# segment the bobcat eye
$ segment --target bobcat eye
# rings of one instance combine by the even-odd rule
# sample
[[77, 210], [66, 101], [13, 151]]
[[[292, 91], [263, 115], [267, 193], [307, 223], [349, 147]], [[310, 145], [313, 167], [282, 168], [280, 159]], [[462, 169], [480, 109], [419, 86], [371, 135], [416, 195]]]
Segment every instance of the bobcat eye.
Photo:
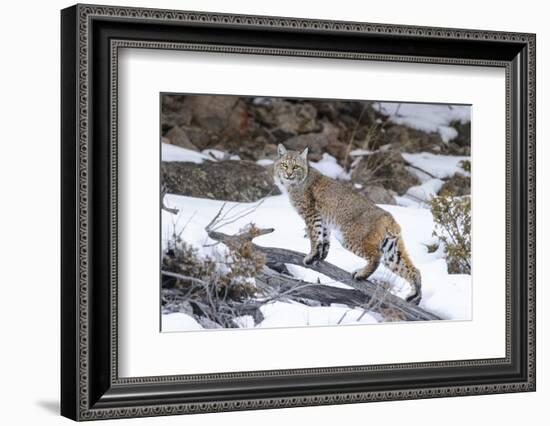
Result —
[[295, 170], [299, 168], [299, 167], [295, 165], [296, 166], [293, 166], [292, 170]]
[[282, 163], [282, 167], [285, 169], [287, 169], [287, 167], [288, 167], [286, 163]]

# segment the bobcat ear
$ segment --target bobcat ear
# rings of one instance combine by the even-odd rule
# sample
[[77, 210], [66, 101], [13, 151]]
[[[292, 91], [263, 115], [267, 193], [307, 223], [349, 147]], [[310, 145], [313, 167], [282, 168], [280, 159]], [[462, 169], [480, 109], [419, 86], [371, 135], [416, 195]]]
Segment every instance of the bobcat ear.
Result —
[[302, 159], [307, 161], [308, 149], [307, 145], [305, 148], [300, 155], [300, 156]]
[[278, 155], [281, 156], [282, 156], [287, 153], [287, 149], [285, 148], [283, 144], [278, 144]]

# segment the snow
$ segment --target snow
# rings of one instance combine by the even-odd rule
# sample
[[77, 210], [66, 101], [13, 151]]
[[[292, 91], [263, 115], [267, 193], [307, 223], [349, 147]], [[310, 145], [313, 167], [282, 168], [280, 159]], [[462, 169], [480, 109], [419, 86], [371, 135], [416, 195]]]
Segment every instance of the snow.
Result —
[[405, 125], [426, 132], [439, 132], [443, 141], [448, 142], [454, 139], [458, 135], [457, 130], [448, 125], [453, 121], [457, 121], [464, 123], [470, 120], [470, 106], [464, 105], [430, 104], [387, 102], [380, 102], [375, 104], [375, 108], [379, 108], [383, 113], [389, 115], [391, 121], [397, 124]]
[[199, 164], [205, 161], [228, 160], [240, 160], [239, 155], [229, 155], [221, 150], [213, 149], [206, 149], [199, 153], [199, 152], [166, 143], [161, 143], [161, 157], [163, 162], [191, 162]]
[[[421, 270], [423, 285], [423, 297], [420, 306], [439, 315], [446, 320], [471, 320], [471, 277], [467, 275], [448, 274], [442, 250], [429, 254], [426, 246], [436, 242], [433, 236], [434, 222], [430, 211], [411, 202], [411, 207], [384, 205], [379, 206], [391, 213], [401, 226], [403, 239], [413, 262]], [[261, 228], [273, 227], [275, 232], [255, 238], [255, 243], [264, 246], [288, 248], [307, 254], [309, 250], [309, 242], [305, 235], [304, 223], [291, 205], [285, 194], [266, 198], [251, 214], [221, 228], [221, 232], [236, 233], [251, 221]], [[225, 202], [221, 201], [168, 194], [165, 198], [165, 205], [181, 210], [177, 216], [162, 210], [162, 245], [166, 246], [167, 239], [174, 231], [181, 232], [181, 238], [198, 249], [201, 255], [213, 255], [223, 249], [222, 245], [211, 246], [211, 241], [204, 229]], [[275, 327], [314, 325], [336, 325], [344, 313], [350, 310], [341, 306], [315, 307], [279, 302], [265, 306], [265, 320], [255, 327]], [[335, 237], [331, 234], [331, 248], [326, 260], [351, 273], [364, 265], [365, 261], [342, 247]], [[307, 268], [295, 265], [286, 265], [296, 278], [312, 282], [346, 288], [347, 286]], [[390, 280], [393, 286], [392, 293], [405, 298], [411, 289], [408, 283], [380, 266], [372, 276], [373, 280]], [[376, 319], [368, 314], [359, 319], [363, 311], [354, 311], [347, 313], [341, 323], [371, 323]], [[258, 204], [236, 203], [226, 202], [226, 210], [233, 207], [232, 215]], [[189, 330], [189, 323], [186, 318], [182, 319], [181, 326], [175, 325], [178, 317], [170, 317], [168, 325], [170, 329]], [[241, 317], [239, 324], [249, 327], [254, 326], [251, 318]]]
[[361, 309], [352, 309], [342, 306], [312, 307], [296, 303], [274, 302], [263, 306], [260, 309], [265, 319], [259, 324], [258, 328], [288, 327], [313, 326], [325, 326], [349, 324], [372, 324], [378, 322], [376, 318], [368, 313]]
[[188, 315], [183, 313], [171, 313], [167, 314], [162, 314], [162, 332], [179, 331], [183, 331], [202, 330], [203, 328], [195, 319]]
[[471, 303], [472, 297], [471, 276], [464, 274], [448, 274], [445, 260], [441, 258], [425, 265], [421, 268], [423, 280], [423, 301], [420, 305], [425, 309], [444, 318], [457, 319], [461, 318], [468, 319], [471, 317]]
[[254, 320], [252, 316], [250, 315], [246, 315], [244, 316], [238, 317], [234, 319], [234, 321], [237, 325], [238, 327], [243, 328], [254, 328], [255, 326]]
[[403, 196], [399, 197], [398, 204], [408, 207], [414, 206], [419, 207], [423, 207], [427, 201], [428, 201], [436, 195], [444, 184], [443, 180], [435, 178], [432, 178], [417, 186], [410, 187]]
[[274, 162], [273, 160], [269, 159], [261, 159], [256, 161], [257, 164], [263, 166], [269, 166], [273, 164]]
[[420, 153], [403, 153], [401, 154], [405, 161], [406, 161], [413, 166], [425, 171], [439, 179], [450, 177], [457, 173], [467, 176], [470, 174], [460, 166], [460, 162], [466, 160], [470, 160], [470, 157], [466, 156], [442, 155], [438, 155], [425, 152]]
[[310, 162], [310, 166], [316, 169], [323, 174], [330, 177], [334, 179], [346, 180], [350, 180], [350, 175], [339, 165], [336, 159], [328, 153], [324, 153], [321, 160], [318, 162]]
[[225, 152], [220, 150], [214, 149], [206, 149], [202, 151], [202, 154], [206, 155], [207, 157], [212, 158], [216, 160], [240, 160], [240, 157], [237, 155], [229, 155]]
[[471, 175], [461, 167], [461, 161], [470, 160], [470, 157], [463, 156], [439, 155], [423, 152], [425, 153], [402, 153], [402, 158], [414, 167], [406, 166], [408, 170], [419, 178], [421, 184], [416, 186], [410, 187], [404, 195], [395, 197], [397, 204], [406, 207], [427, 207], [426, 203], [439, 192], [444, 183], [442, 179], [450, 177], [457, 173], [467, 176]]
[[171, 144], [161, 143], [161, 155], [162, 161], [167, 162], [191, 162], [199, 164], [206, 160], [211, 160], [212, 158], [204, 154], [191, 150], [176, 146]]
[[429, 174], [418, 169], [410, 166], [405, 166], [406, 170], [413, 174], [413, 175], [417, 176], [421, 183], [424, 183], [433, 178]]

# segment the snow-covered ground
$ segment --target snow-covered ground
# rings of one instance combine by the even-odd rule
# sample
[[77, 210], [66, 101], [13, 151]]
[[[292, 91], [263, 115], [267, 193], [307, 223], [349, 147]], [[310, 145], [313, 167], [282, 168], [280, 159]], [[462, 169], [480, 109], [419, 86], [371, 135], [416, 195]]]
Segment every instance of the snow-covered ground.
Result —
[[443, 179], [451, 177], [456, 173], [466, 176], [471, 175], [461, 167], [461, 161], [470, 160], [470, 157], [464, 156], [438, 155], [424, 152], [421, 153], [401, 153], [402, 157], [413, 167], [407, 166], [408, 170], [419, 178], [420, 185], [410, 187], [404, 195], [395, 197], [397, 204], [406, 207], [426, 207], [426, 202], [437, 194], [444, 184]]
[[425, 152], [420, 153], [402, 153], [402, 157], [410, 164], [440, 179], [450, 177], [456, 173], [457, 173], [469, 176], [469, 173], [465, 171], [461, 164], [462, 161], [470, 160], [470, 157], [466, 156], [446, 155], [438, 155]]
[[455, 138], [458, 134], [455, 128], [448, 125], [452, 122], [457, 121], [463, 123], [471, 119], [471, 107], [467, 105], [454, 105], [432, 104], [385, 102], [380, 102], [375, 105], [380, 111], [389, 116], [391, 121], [397, 124], [402, 124], [420, 130], [427, 132], [439, 132], [444, 142], [448, 142]]
[[[467, 320], [471, 318], [471, 279], [469, 275], [447, 274], [447, 266], [440, 250], [433, 253], [428, 253], [427, 245], [435, 242], [432, 233], [434, 225], [430, 211], [423, 208], [381, 205], [392, 214], [401, 225], [406, 246], [414, 262], [421, 271], [423, 284], [423, 297], [420, 306], [448, 320]], [[255, 242], [259, 245], [292, 249], [306, 254], [309, 250], [309, 240], [305, 238], [304, 223], [292, 207], [286, 194], [269, 197], [250, 214], [223, 228], [223, 232], [236, 233], [248, 223], [253, 222], [259, 227], [273, 227], [275, 232], [256, 238]], [[214, 200], [188, 197], [168, 194], [165, 198], [166, 205], [181, 210], [177, 216], [162, 210], [163, 246], [175, 230], [179, 233], [183, 227], [181, 238], [199, 249], [200, 253], [206, 255], [220, 249], [219, 245], [213, 247], [204, 229], [225, 202]], [[368, 323], [376, 322], [374, 316], [338, 305], [329, 307], [310, 307], [295, 303], [276, 302], [263, 308], [264, 321], [256, 327], [271, 327]], [[333, 236], [327, 261], [350, 272], [364, 266], [364, 260], [345, 250]], [[197, 329], [198, 324], [183, 314], [164, 314], [163, 319], [163, 329], [172, 331]], [[345, 286], [307, 268], [292, 265], [288, 268], [298, 278], [313, 282], [319, 281], [325, 285]], [[408, 282], [394, 276], [381, 265], [372, 278], [393, 281], [395, 295], [404, 296], [409, 292]], [[241, 318], [242, 326], [253, 326], [251, 319]], [[234, 209], [241, 211], [256, 204], [241, 204]], [[227, 209], [237, 203], [227, 203]]]
[[310, 162], [310, 165], [317, 170], [325, 175], [330, 177], [334, 179], [345, 180], [349, 180], [350, 176], [337, 161], [334, 157], [327, 153], [323, 153], [322, 159], [318, 162]]
[[224, 152], [216, 149], [206, 149], [201, 152], [194, 151], [166, 143], [161, 143], [161, 153], [162, 161], [167, 162], [191, 162], [199, 164], [205, 161], [230, 160], [240, 160], [239, 155], [228, 155]]

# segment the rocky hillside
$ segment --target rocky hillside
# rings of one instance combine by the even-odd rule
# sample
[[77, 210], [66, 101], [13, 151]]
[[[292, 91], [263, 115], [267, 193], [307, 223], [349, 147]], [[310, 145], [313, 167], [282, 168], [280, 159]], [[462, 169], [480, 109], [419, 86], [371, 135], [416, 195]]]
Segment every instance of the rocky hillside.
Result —
[[[225, 96], [207, 96], [163, 95], [162, 100], [161, 128], [163, 145], [183, 148], [181, 152], [195, 152], [205, 161], [189, 161], [187, 155], [175, 161], [163, 155], [163, 174], [169, 192], [184, 195], [233, 201], [251, 201], [278, 192], [271, 179], [270, 165], [276, 157], [277, 143], [283, 143], [288, 149], [301, 150], [308, 146], [310, 163], [323, 171], [330, 169], [334, 178], [343, 179], [377, 203], [405, 205], [424, 201], [432, 195], [445, 191], [459, 195], [469, 194], [470, 182], [469, 172], [470, 136], [469, 107], [426, 104], [406, 104], [382, 102], [318, 100]], [[438, 173], [443, 164], [446, 173]]]

